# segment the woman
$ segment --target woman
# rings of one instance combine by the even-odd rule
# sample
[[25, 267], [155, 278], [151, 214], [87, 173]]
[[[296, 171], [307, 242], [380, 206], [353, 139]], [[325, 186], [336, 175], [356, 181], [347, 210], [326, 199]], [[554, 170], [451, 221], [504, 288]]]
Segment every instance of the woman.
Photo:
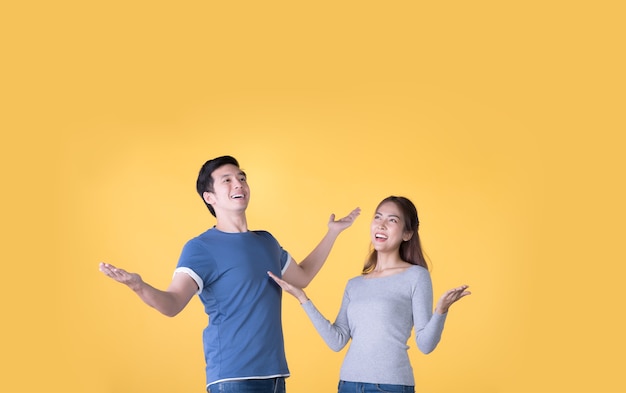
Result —
[[405, 197], [391, 196], [384, 199], [378, 206], [371, 224], [372, 251], [364, 266], [362, 275], [348, 281], [339, 313], [334, 323], [330, 323], [315, 307], [302, 289], [294, 286], [272, 274], [267, 272], [283, 289], [298, 299], [319, 333], [331, 349], [338, 352], [352, 339], [351, 344], [341, 367], [338, 393], [357, 392], [404, 392], [413, 393], [415, 383], [409, 358], [407, 342], [414, 327], [416, 344], [422, 353], [427, 354], [434, 350], [440, 340], [449, 307], [461, 298], [470, 294], [466, 285], [447, 291], [439, 300], [433, 313], [432, 281], [422, 251], [418, 233], [419, 222], [416, 208], [412, 202]]

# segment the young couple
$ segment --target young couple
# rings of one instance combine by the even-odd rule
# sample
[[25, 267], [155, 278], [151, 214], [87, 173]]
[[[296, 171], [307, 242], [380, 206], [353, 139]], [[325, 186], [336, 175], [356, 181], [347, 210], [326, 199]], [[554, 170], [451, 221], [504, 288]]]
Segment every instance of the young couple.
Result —
[[235, 157], [223, 156], [208, 161], [202, 166], [197, 181], [197, 191], [216, 220], [216, 225], [185, 244], [169, 288], [161, 290], [149, 285], [137, 273], [131, 273], [107, 263], [100, 263], [100, 270], [109, 277], [128, 286], [147, 304], [167, 316], [176, 316], [197, 293], [210, 320], [203, 334], [206, 369], [206, 392], [269, 393], [285, 393], [285, 377], [290, 376], [285, 356], [281, 316], [281, 290], [286, 291], [297, 298], [320, 334], [332, 349], [338, 351], [352, 340], [340, 372], [339, 392], [413, 392], [414, 381], [406, 344], [414, 326], [417, 345], [422, 352], [430, 353], [439, 342], [448, 310], [453, 303], [469, 294], [466, 286], [451, 289], [440, 298], [433, 313], [432, 283], [422, 252], [418, 234], [418, 216], [414, 205], [404, 197], [388, 197], [378, 205], [371, 226], [372, 251], [360, 276], [349, 280], [336, 322], [331, 324], [315, 307], [303, 290], [321, 269], [338, 235], [352, 224], [361, 212], [358, 207], [345, 217], [337, 220], [331, 214], [327, 233], [309, 255], [298, 264], [267, 231], [249, 230], [245, 213], [251, 196], [246, 177]]

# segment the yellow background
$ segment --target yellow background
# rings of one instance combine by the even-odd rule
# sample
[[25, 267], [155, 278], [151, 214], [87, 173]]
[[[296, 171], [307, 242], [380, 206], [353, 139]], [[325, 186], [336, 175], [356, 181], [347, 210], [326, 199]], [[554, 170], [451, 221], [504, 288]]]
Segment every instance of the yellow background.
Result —
[[[358, 274], [367, 251], [369, 220], [378, 201], [391, 193], [410, 197], [420, 210], [422, 241], [431, 261], [436, 296], [452, 286], [469, 283], [474, 293], [452, 308], [440, 347], [427, 357], [410, 345], [418, 392], [626, 392], [623, 374], [625, 352], [624, 291], [624, 108], [624, 7], [620, 1], [297, 2], [127, 1], [63, 1], [5, 2], [0, 8], [0, 102], [2, 201], [2, 251], [0, 392], [203, 392], [204, 382], [201, 331], [207, 322], [197, 298], [176, 318], [168, 319], [143, 304], [128, 290], [99, 273], [98, 261], [107, 261], [137, 272], [155, 286], [166, 287], [184, 242], [215, 223], [193, 190], [198, 169], [206, 159], [227, 153], [236, 156], [248, 174], [253, 194], [247, 216], [251, 229], [268, 229], [300, 261], [323, 235], [329, 213], [345, 214], [358, 205], [364, 212], [355, 225], [342, 235], [323, 270], [307, 291], [328, 318], [335, 318], [346, 280]], [[327, 349], [293, 298], [285, 297], [284, 311], [290, 392], [333, 392], [343, 355]]]

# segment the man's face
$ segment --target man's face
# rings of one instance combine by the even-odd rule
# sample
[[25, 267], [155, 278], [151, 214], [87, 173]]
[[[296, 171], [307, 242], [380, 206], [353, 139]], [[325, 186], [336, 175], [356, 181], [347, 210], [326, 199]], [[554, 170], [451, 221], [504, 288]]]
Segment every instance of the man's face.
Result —
[[206, 192], [202, 195], [206, 202], [212, 205], [216, 212], [223, 211], [244, 212], [249, 202], [250, 192], [245, 173], [235, 165], [228, 164], [220, 167], [213, 171], [211, 175], [213, 179], [213, 192]]

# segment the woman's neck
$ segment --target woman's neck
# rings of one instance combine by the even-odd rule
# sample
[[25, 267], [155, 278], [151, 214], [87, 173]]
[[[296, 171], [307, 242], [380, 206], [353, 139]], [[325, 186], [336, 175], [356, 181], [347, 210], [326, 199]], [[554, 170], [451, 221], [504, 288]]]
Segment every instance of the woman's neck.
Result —
[[376, 265], [372, 272], [382, 272], [388, 270], [394, 269], [405, 268], [409, 266], [410, 264], [402, 260], [398, 253], [384, 254], [378, 253]]

